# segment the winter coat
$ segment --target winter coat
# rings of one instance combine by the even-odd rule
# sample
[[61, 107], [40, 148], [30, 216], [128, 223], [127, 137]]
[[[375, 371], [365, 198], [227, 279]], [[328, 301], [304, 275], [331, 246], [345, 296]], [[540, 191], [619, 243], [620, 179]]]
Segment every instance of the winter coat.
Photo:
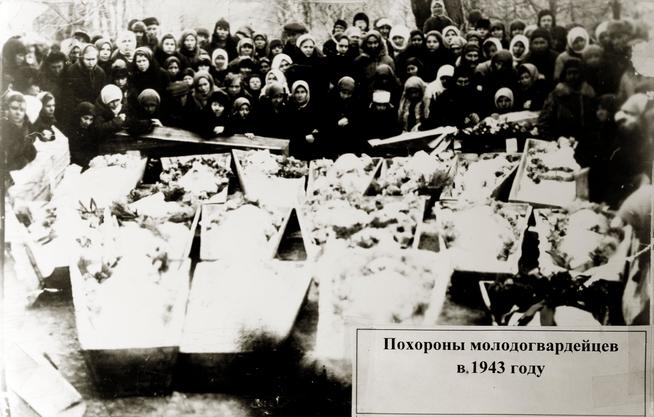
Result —
[[579, 90], [574, 90], [565, 83], [559, 83], [549, 95], [539, 116], [538, 123], [539, 131], [543, 137], [551, 139], [556, 139], [561, 136], [572, 137], [582, 141], [595, 122], [596, 100], [596, 96], [594, 91], [590, 85], [584, 82], [581, 86]]

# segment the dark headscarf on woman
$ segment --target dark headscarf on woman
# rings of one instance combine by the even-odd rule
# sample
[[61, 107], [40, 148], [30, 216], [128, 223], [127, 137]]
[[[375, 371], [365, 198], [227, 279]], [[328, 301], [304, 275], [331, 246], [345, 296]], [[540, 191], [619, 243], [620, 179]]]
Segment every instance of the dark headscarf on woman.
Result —
[[[225, 50], [229, 57], [237, 57], [237, 40], [232, 36], [229, 22], [223, 18], [221, 18], [215, 23], [213, 32], [211, 36], [211, 42], [209, 47], [210, 49], [209, 53], [211, 53], [216, 49], [220, 48]], [[225, 30], [228, 32], [226, 40], [220, 40], [215, 31], [220, 28]]]
[[435, 51], [431, 51], [425, 47], [424, 56], [422, 62], [424, 66], [424, 70], [422, 74], [422, 77], [425, 82], [430, 82], [435, 80], [440, 67], [449, 63], [451, 57], [449, 52], [445, 46], [443, 38], [440, 32], [436, 31], [431, 31], [426, 34], [425, 38], [426, 42], [431, 36], [437, 38], [440, 46]]

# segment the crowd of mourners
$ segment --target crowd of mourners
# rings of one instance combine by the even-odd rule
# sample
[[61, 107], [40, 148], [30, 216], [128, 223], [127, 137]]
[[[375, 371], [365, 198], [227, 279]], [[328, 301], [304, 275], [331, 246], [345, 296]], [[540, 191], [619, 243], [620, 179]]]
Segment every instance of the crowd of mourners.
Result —
[[542, 10], [534, 23], [515, 20], [509, 24], [489, 19], [480, 10], [471, 11], [462, 25], [455, 24], [447, 15], [442, 1], [434, 0], [431, 16], [421, 28], [409, 28], [386, 17], [371, 21], [363, 11], [355, 15], [351, 23], [336, 19], [329, 39], [316, 39], [302, 23], [287, 23], [278, 38], [243, 25], [234, 31], [229, 22], [219, 18], [212, 31], [202, 28], [185, 30], [179, 35], [164, 33], [156, 17], [133, 20], [113, 39], [79, 31], [63, 41], [45, 45], [17, 35], [6, 41], [2, 50], [3, 106], [2, 136], [10, 170], [22, 167], [35, 157], [34, 139], [50, 139], [54, 125], [68, 136], [72, 161], [83, 165], [98, 152], [99, 145], [123, 129], [135, 136], [145, 134], [162, 125], [192, 130], [206, 138], [238, 134], [289, 139], [291, 156], [307, 159], [365, 152], [368, 139], [389, 137], [407, 131], [424, 130], [442, 126], [470, 127], [487, 117], [521, 110], [540, 111], [538, 122], [539, 137], [554, 140], [562, 136], [576, 138], [579, 162], [591, 168], [591, 192], [599, 201], [618, 199], [649, 180], [651, 173], [651, 140], [647, 133], [647, 114], [651, 114], [653, 83], [635, 70], [630, 59], [633, 45], [649, 38], [646, 28], [631, 20], [606, 20], [589, 29], [577, 24], [558, 26], [553, 12]]

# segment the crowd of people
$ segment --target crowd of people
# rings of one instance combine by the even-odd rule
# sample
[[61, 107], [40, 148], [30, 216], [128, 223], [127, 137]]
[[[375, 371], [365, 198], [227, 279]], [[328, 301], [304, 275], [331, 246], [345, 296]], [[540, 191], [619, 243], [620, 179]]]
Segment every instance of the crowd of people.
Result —
[[301, 22], [285, 24], [278, 39], [244, 25], [233, 31], [229, 22], [219, 18], [212, 31], [202, 28], [184, 30], [180, 35], [164, 34], [156, 17], [133, 20], [113, 39], [78, 31], [66, 40], [46, 45], [16, 35], [5, 42], [2, 52], [3, 108], [2, 134], [10, 170], [20, 168], [35, 157], [34, 139], [50, 139], [54, 125], [69, 138], [72, 162], [83, 165], [97, 153], [99, 144], [123, 129], [138, 136], [163, 125], [183, 128], [207, 137], [238, 134], [290, 139], [290, 154], [304, 160], [366, 151], [367, 139], [389, 137], [405, 131], [425, 130], [441, 126], [469, 127], [490, 116], [521, 110], [540, 111], [538, 126], [540, 138], [574, 137], [579, 161], [591, 169], [591, 195], [602, 202], [620, 198], [650, 179], [652, 150], [647, 121], [652, 118], [654, 82], [636, 71], [630, 59], [632, 46], [649, 38], [644, 26], [629, 20], [606, 20], [590, 30], [577, 24], [558, 26], [555, 14], [543, 9], [535, 22], [514, 21], [507, 24], [487, 18], [482, 11], [474, 10], [460, 26], [447, 17], [443, 1], [432, 1], [432, 15], [421, 28], [409, 28], [386, 17], [370, 21], [364, 12], [357, 13], [350, 22], [335, 20], [330, 39], [317, 40]]

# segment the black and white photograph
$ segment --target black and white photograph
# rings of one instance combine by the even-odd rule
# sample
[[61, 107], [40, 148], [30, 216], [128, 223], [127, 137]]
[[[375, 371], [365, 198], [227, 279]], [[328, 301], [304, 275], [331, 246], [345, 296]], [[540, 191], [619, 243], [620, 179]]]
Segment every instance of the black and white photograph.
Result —
[[[651, 346], [631, 333], [626, 344], [573, 331], [641, 332], [650, 343], [654, 125], [654, 0], [0, 0], [0, 176], [0, 266], [0, 417], [308, 417], [436, 415], [651, 415]], [[573, 385], [558, 409], [467, 404], [453, 393], [437, 412], [423, 394], [400, 382], [432, 356], [440, 368], [423, 384], [443, 396], [472, 380], [512, 390], [546, 387]], [[489, 363], [474, 354], [489, 333], [504, 355], [503, 339], [518, 351], [563, 351], [563, 329], [567, 351], [559, 356], [586, 361], [583, 372], [556, 359], [526, 365], [501, 356]], [[401, 339], [397, 329], [458, 329], [463, 341], [439, 339], [439, 331], [418, 342]], [[442, 356], [452, 345], [468, 355], [465, 365]], [[378, 344], [359, 330], [386, 329]], [[390, 356], [408, 361], [421, 357], [402, 372]], [[396, 386], [376, 383], [397, 376]], [[617, 394], [611, 387], [629, 386]]]

